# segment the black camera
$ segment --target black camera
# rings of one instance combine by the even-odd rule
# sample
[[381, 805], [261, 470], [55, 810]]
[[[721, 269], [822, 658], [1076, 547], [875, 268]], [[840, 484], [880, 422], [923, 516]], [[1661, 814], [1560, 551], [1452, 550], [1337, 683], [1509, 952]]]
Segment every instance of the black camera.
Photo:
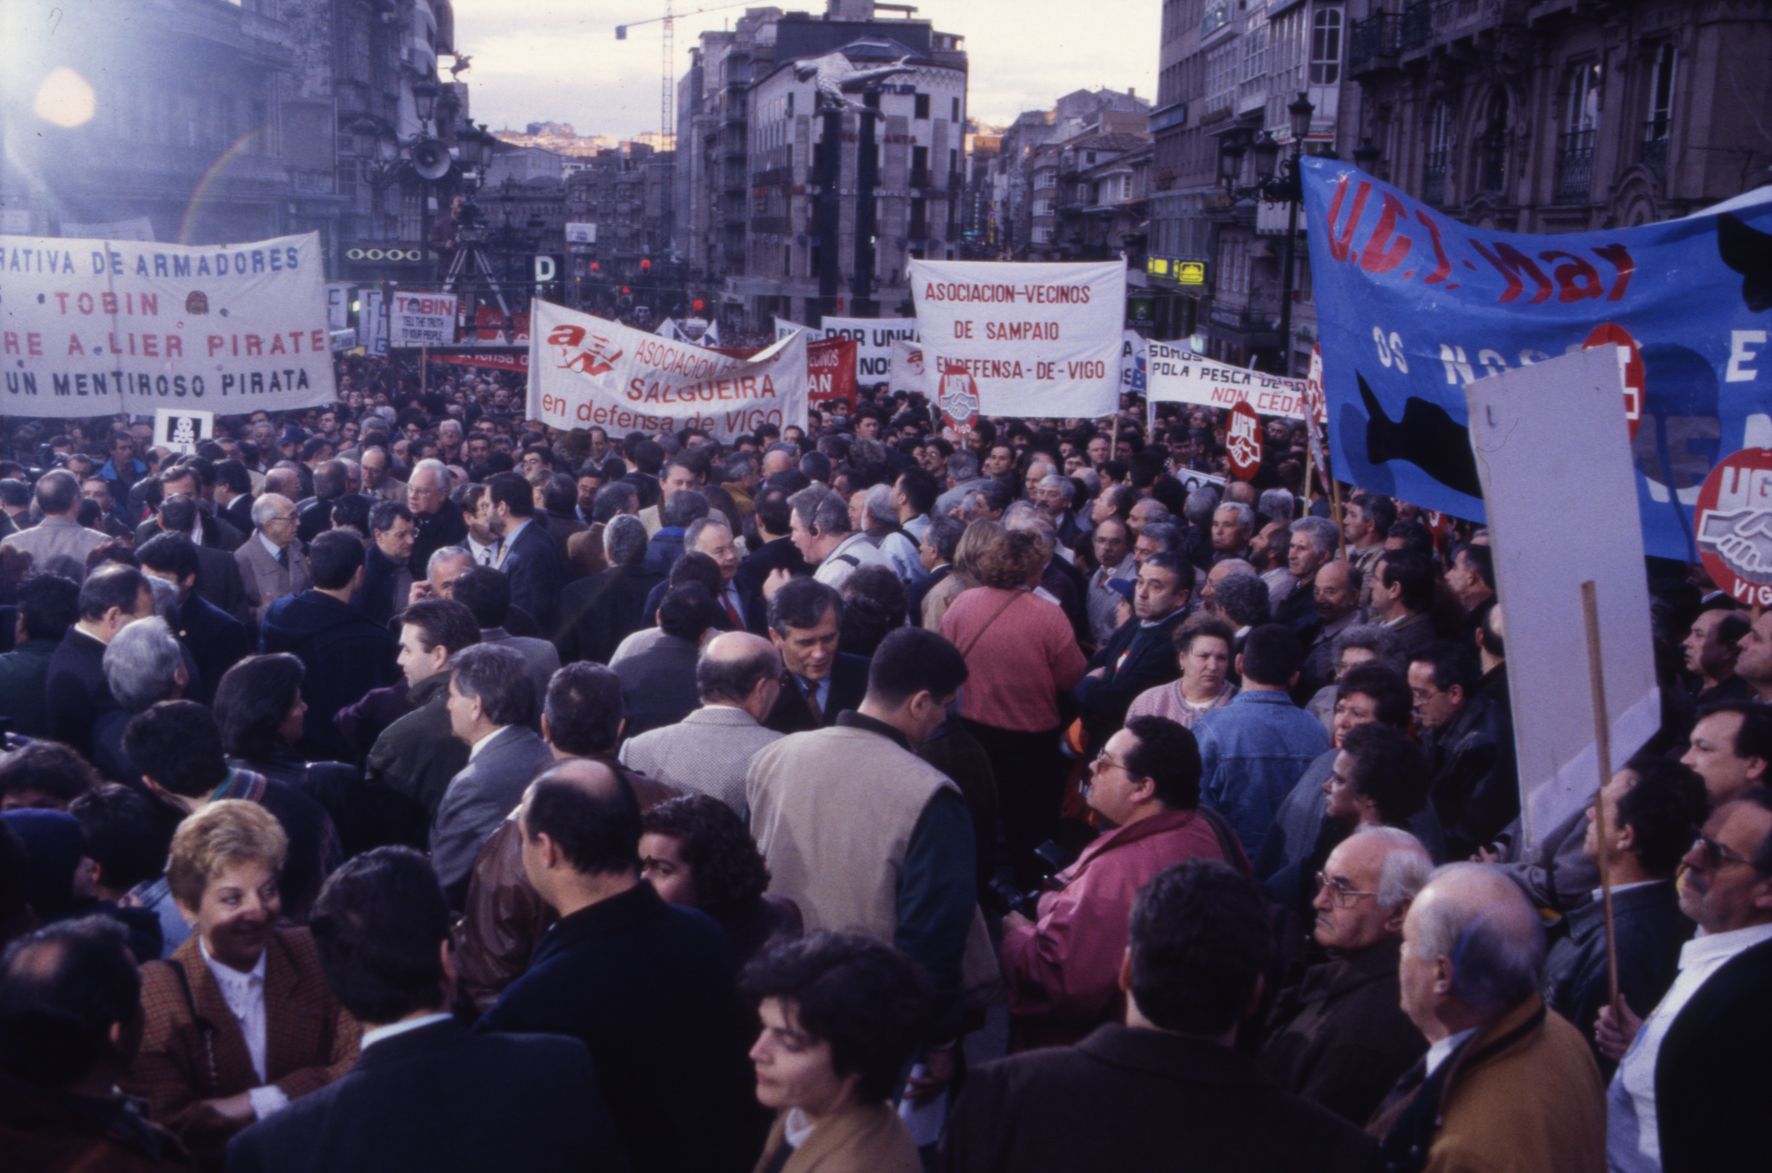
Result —
[[1036, 919], [1038, 898], [1045, 892], [1058, 890], [1056, 877], [1081, 854], [1053, 840], [1048, 840], [1032, 851], [1041, 880], [1035, 888], [1024, 890], [1011, 874], [995, 875], [987, 884], [987, 890], [1000, 912], [1015, 912], [1032, 919]]

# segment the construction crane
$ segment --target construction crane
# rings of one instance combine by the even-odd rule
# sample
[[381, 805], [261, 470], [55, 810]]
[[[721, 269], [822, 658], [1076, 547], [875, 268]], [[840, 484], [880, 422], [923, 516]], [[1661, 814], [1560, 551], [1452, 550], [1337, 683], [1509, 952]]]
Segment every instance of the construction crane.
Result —
[[[616, 40], [627, 40], [629, 30], [648, 24], [658, 23], [662, 25], [661, 70], [660, 149], [668, 150], [674, 148], [674, 96], [675, 82], [673, 71], [675, 21], [679, 18], [674, 9], [674, 0], [665, 0], [664, 15], [615, 26]], [[723, 4], [700, 7], [683, 13], [682, 17], [757, 6], [752, 2]]]

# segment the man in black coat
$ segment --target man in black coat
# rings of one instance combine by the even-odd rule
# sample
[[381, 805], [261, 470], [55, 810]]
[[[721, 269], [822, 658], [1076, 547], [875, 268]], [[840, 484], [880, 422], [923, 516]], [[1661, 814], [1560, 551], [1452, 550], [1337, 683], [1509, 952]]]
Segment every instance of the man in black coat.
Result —
[[430, 557], [436, 550], [450, 546], [460, 546], [465, 542], [468, 532], [465, 520], [448, 499], [450, 476], [446, 466], [434, 459], [426, 459], [415, 465], [407, 483], [407, 504], [414, 517], [416, 532], [409, 568], [415, 580], [426, 576]]
[[289, 652], [301, 660], [306, 671], [301, 691], [307, 707], [299, 750], [312, 760], [343, 760], [353, 757], [352, 748], [334, 723], [336, 713], [371, 689], [393, 683], [398, 676], [396, 639], [386, 628], [370, 621], [350, 603], [364, 579], [365, 551], [359, 539], [348, 531], [332, 530], [318, 537], [309, 550], [314, 586], [300, 594], [278, 600], [266, 611], [261, 630], [261, 650], [266, 653]]
[[1482, 679], [1476, 652], [1468, 645], [1437, 640], [1409, 657], [1408, 678], [1430, 772], [1429, 797], [1444, 829], [1451, 859], [1462, 859], [1495, 839], [1520, 812], [1513, 742], [1506, 712], [1480, 690]]
[[1174, 631], [1185, 618], [1193, 581], [1193, 569], [1177, 555], [1160, 553], [1148, 556], [1140, 567], [1133, 597], [1134, 616], [1117, 629], [1090, 661], [1088, 671], [1072, 692], [1079, 707], [1091, 747], [1100, 747], [1123, 724], [1128, 707], [1141, 692], [1180, 677], [1179, 657], [1173, 645]]
[[643, 1168], [720, 1171], [749, 1169], [761, 1147], [764, 1123], [753, 1097], [753, 1076], [746, 1056], [754, 1030], [751, 1013], [740, 1001], [724, 935], [700, 912], [666, 904], [639, 874], [640, 810], [630, 785], [600, 762], [582, 758], [553, 768], [532, 783], [517, 817], [525, 871], [538, 896], [562, 916], [547, 932], [525, 971], [477, 1024], [481, 1032], [544, 1031], [579, 1037], [591, 1048], [616, 1125], [634, 1163]]
[[941, 1167], [950, 1173], [1150, 1169], [1376, 1171], [1382, 1167], [1377, 1145], [1352, 1125], [1280, 1088], [1248, 1057], [1232, 1049], [1240, 1021], [1251, 1007], [1273, 954], [1265, 903], [1253, 883], [1218, 861], [1192, 860], [1163, 872], [1141, 891], [1133, 907], [1129, 951], [1119, 981], [1127, 997], [1126, 1023], [1102, 1026], [1074, 1047], [1033, 1051], [978, 1068], [956, 1105], [944, 1142]]
[[196, 664], [199, 680], [184, 695], [209, 703], [214, 697], [216, 688], [226, 671], [252, 651], [252, 638], [243, 623], [211, 603], [200, 592], [199, 549], [182, 533], [162, 533], [149, 540], [138, 550], [138, 558], [146, 574], [167, 580], [177, 586], [180, 597], [168, 619], [179, 641]]
[[798, 578], [780, 587], [769, 605], [769, 636], [782, 655], [785, 670], [783, 686], [774, 706], [763, 723], [765, 727], [785, 734], [817, 729], [831, 724], [840, 712], [858, 707], [866, 692], [869, 662], [866, 658], [837, 652], [842, 613], [842, 599], [834, 588], [809, 578]]
[[1764, 1145], [1764, 1110], [1772, 1091], [1772, 1017], [1765, 1010], [1766, 991], [1772, 988], [1772, 793], [1756, 787], [1739, 800], [1721, 805], [1710, 817], [1682, 861], [1679, 895], [1681, 910], [1698, 925], [1699, 935], [1682, 948], [1679, 974], [1648, 1020], [1640, 1024], [1609, 1009], [1602, 1012], [1598, 1035], [1602, 1048], [1615, 1055], [1629, 1047], [1608, 1090], [1608, 1155], [1614, 1168], [1660, 1168], [1669, 1173], [1687, 1173], [1744, 1167]]
[[337, 999], [365, 1027], [361, 1056], [348, 1074], [243, 1131], [229, 1143], [228, 1168], [253, 1173], [287, 1170], [378, 1171], [397, 1168], [474, 1173], [497, 1168], [533, 1170], [624, 1170], [631, 1167], [608, 1112], [589, 1052], [580, 1041], [551, 1035], [473, 1033], [448, 1013], [454, 997], [454, 971], [443, 963], [449, 944], [450, 913], [427, 862], [411, 849], [386, 847], [354, 859], [333, 876], [317, 901], [310, 924], [328, 985]]
[[50, 657], [44, 684], [49, 736], [89, 755], [93, 722], [104, 712], [118, 708], [103, 671], [103, 652], [115, 634], [130, 623], [154, 615], [153, 593], [142, 573], [133, 567], [114, 565], [99, 569], [85, 579], [79, 592], [79, 617]]
[[554, 630], [562, 589], [567, 580], [565, 560], [558, 543], [549, 535], [545, 523], [535, 516], [532, 488], [525, 479], [515, 473], [499, 473], [489, 478], [479, 507], [489, 517], [491, 531], [503, 539], [500, 568], [510, 580], [512, 605], [532, 617], [543, 632]]
[[785, 570], [794, 577], [810, 576], [813, 571], [791, 539], [791, 510], [787, 503], [789, 493], [778, 487], [770, 487], [763, 490], [756, 499], [753, 520], [756, 536], [755, 546], [741, 562], [736, 581], [742, 589], [759, 594], [767, 577], [776, 570]]

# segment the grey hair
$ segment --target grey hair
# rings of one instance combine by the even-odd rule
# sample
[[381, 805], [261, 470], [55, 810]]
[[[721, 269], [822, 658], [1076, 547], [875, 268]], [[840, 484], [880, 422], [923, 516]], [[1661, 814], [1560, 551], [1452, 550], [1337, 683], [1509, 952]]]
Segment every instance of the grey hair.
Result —
[[275, 513], [294, 509], [294, 503], [287, 497], [274, 493], [264, 493], [253, 502], [251, 510], [251, 519], [254, 526], [261, 529]]
[[1183, 514], [1189, 522], [1197, 527], [1207, 527], [1220, 502], [1220, 494], [1214, 487], [1204, 486], [1188, 494], [1184, 504]]
[[444, 546], [433, 552], [428, 559], [426, 565], [426, 574], [427, 578], [449, 559], [466, 559], [471, 563], [473, 559], [471, 552], [463, 546]]
[[1513, 1005], [1539, 990], [1539, 977], [1546, 951], [1543, 924], [1518, 887], [1488, 865], [1466, 862], [1447, 864], [1433, 871], [1428, 882], [1434, 885], [1447, 878], [1468, 878], [1485, 891], [1442, 895], [1412, 908], [1416, 929], [1411, 947], [1418, 958], [1430, 961], [1443, 956], [1451, 961], [1453, 970], [1452, 995], [1477, 1010], [1493, 1012]]
[[428, 472], [437, 479], [439, 487], [447, 492], [451, 486], [452, 476], [448, 467], [442, 461], [432, 458], [427, 458], [416, 463], [409, 474], [408, 483], [410, 485], [411, 478], [417, 476], [421, 473]]
[[1160, 544], [1162, 553], [1174, 554], [1180, 551], [1183, 538], [1182, 529], [1169, 522], [1146, 522], [1140, 535]]
[[702, 532], [711, 527], [725, 528], [730, 534], [733, 528], [720, 511], [710, 510], [709, 514], [693, 521], [685, 528], [683, 539], [685, 550], [693, 550]]
[[1285, 524], [1293, 522], [1296, 511], [1296, 498], [1293, 493], [1284, 488], [1275, 487], [1263, 491], [1258, 498], [1257, 512], [1271, 521], [1276, 521]]
[[611, 566], [638, 565], [644, 557], [649, 539], [644, 523], [637, 516], [630, 514], [617, 514], [606, 523], [603, 538], [606, 559]]
[[1239, 528], [1245, 529], [1253, 532], [1255, 527], [1255, 512], [1249, 506], [1240, 502], [1222, 502], [1215, 509], [1213, 513], [1229, 511], [1236, 517]]
[[866, 514], [874, 522], [889, 525], [896, 525], [898, 518], [896, 509], [891, 502], [891, 487], [884, 484], [877, 484], [865, 490], [864, 506]]
[[1267, 586], [1260, 578], [1249, 574], [1232, 574], [1221, 580], [1215, 589], [1215, 600], [1217, 608], [1239, 626], [1258, 626], [1268, 622], [1271, 614], [1270, 598]]
[[1400, 828], [1380, 825], [1365, 825], [1356, 830], [1353, 837], [1373, 836], [1386, 845], [1387, 850], [1381, 865], [1376, 898], [1380, 908], [1389, 911], [1409, 904], [1433, 875], [1434, 865], [1426, 849], [1414, 835]]
[[1339, 537], [1339, 531], [1334, 523], [1324, 518], [1310, 516], [1291, 522], [1290, 531], [1294, 534], [1304, 533], [1320, 554], [1328, 554], [1334, 551]]
[[1075, 486], [1070, 478], [1054, 473], [1040, 478], [1039, 489], [1057, 489], [1067, 504], [1074, 500], [1075, 492]]
[[1394, 630], [1381, 624], [1357, 624], [1344, 629], [1333, 641], [1332, 664], [1338, 663], [1343, 652], [1350, 647], [1372, 651], [1377, 662], [1401, 676], [1406, 672], [1407, 665], [1401, 641]]
[[106, 680], [115, 699], [128, 710], [141, 711], [158, 702], [172, 697], [178, 686], [177, 675], [183, 664], [182, 648], [165, 619], [154, 617], [130, 623], [113, 638], [103, 653], [102, 665]]
[[805, 528], [831, 534], [847, 534], [852, 531], [847, 508], [843, 498], [830, 489], [817, 486], [811, 486], [794, 493], [788, 500], [789, 506]]
[[451, 688], [462, 697], [481, 700], [484, 718], [493, 725], [503, 726], [532, 724], [537, 715], [538, 704], [533, 680], [523, 656], [509, 647], [497, 644], [477, 644], [464, 649], [450, 659]]
[[947, 470], [950, 482], [956, 484], [979, 476], [979, 463], [976, 455], [968, 451], [957, 451], [947, 458]]

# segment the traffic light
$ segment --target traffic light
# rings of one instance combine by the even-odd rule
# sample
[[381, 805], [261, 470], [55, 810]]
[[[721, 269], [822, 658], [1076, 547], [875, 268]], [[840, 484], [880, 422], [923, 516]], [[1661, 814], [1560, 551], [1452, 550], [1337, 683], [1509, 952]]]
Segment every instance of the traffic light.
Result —
[[642, 258], [640, 265], [641, 272], [648, 272], [652, 266], [651, 258]]
[[692, 302], [691, 307], [694, 312], [698, 314], [702, 313], [705, 309], [705, 301], [697, 296]]

